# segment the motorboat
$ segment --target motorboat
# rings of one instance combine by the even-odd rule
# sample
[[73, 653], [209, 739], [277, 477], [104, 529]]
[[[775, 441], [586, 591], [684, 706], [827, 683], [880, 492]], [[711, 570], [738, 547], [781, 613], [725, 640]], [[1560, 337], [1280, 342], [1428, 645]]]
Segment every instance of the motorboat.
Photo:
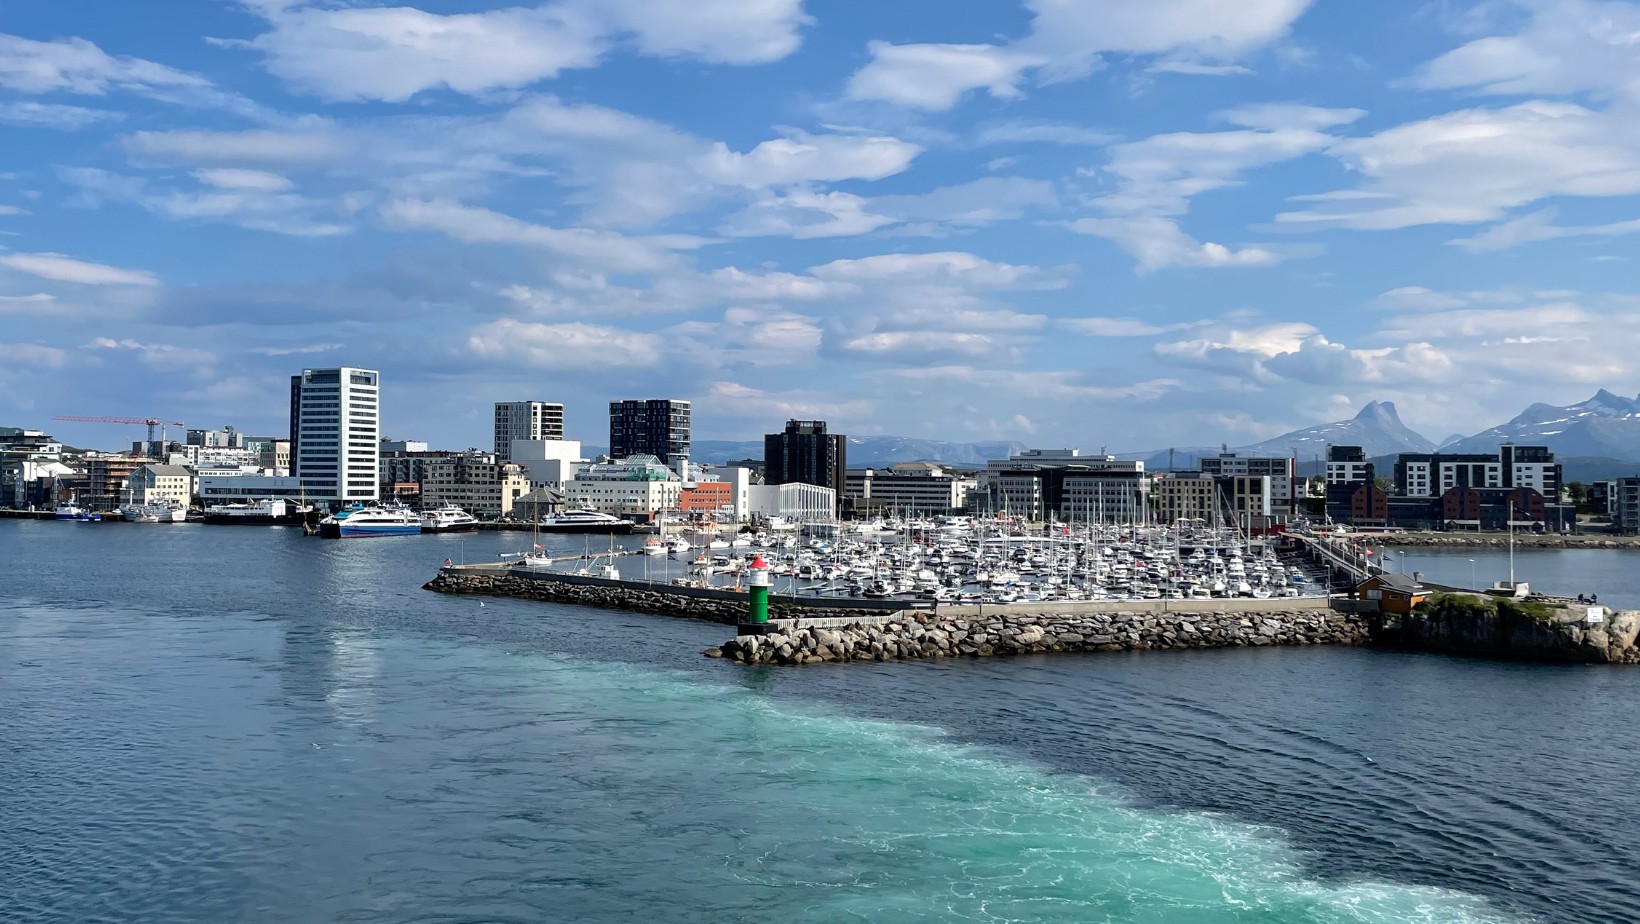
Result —
[[424, 532], [441, 533], [477, 530], [479, 520], [456, 505], [446, 505], [436, 509], [423, 512], [420, 518], [420, 530]]
[[101, 515], [92, 513], [77, 505], [71, 498], [67, 503], [57, 506], [54, 511], [54, 519], [64, 521], [97, 521], [101, 520]]
[[355, 538], [412, 535], [419, 535], [421, 531], [421, 519], [415, 511], [402, 507], [372, 507], [342, 511], [322, 519], [319, 524], [320, 536], [328, 538]]
[[539, 522], [539, 529], [544, 532], [561, 532], [615, 534], [631, 534], [636, 524], [632, 521], [591, 509], [578, 509], [543, 518]]

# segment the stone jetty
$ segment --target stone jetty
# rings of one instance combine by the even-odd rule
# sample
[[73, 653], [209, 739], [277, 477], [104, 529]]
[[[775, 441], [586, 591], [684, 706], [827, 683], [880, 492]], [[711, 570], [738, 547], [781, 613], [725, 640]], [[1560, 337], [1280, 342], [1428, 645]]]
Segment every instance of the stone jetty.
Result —
[[[747, 614], [748, 594], [726, 589], [702, 589], [657, 582], [601, 579], [558, 572], [519, 573], [504, 568], [455, 566], [443, 568], [435, 578], [423, 585], [423, 589], [444, 593], [489, 595], [651, 613], [734, 625]], [[798, 606], [776, 598], [770, 602], [770, 618], [779, 620], [823, 616], [830, 620], [880, 619], [896, 609]]]
[[904, 614], [897, 621], [826, 628], [792, 628], [782, 633], [739, 636], [704, 654], [749, 664], [811, 664], [836, 661], [882, 661], [960, 657], [983, 657], [1058, 652], [1106, 652], [1205, 648], [1364, 644], [1371, 640], [1370, 618], [1320, 609], [1248, 613], [1048, 613], [956, 618], [924, 613]]

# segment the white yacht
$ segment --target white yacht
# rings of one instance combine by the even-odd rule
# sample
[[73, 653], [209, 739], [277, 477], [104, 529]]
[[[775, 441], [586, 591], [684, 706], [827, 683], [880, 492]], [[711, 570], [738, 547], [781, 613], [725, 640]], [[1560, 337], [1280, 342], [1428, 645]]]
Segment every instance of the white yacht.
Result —
[[558, 515], [546, 517], [540, 520], [539, 527], [542, 532], [567, 532], [613, 534], [630, 534], [636, 524], [632, 521], [590, 509], [568, 510]]
[[420, 531], [439, 533], [477, 530], [479, 520], [456, 505], [446, 505], [439, 508], [423, 512], [420, 519]]

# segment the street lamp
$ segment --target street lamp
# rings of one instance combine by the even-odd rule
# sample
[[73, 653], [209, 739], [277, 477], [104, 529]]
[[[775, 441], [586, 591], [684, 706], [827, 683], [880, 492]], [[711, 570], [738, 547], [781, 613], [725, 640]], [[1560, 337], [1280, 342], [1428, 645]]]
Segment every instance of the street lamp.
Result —
[[1473, 590], [1476, 589], [1475, 566], [1475, 559], [1471, 558], [1467, 560], [1471, 565], [1471, 586], [1469, 589]]

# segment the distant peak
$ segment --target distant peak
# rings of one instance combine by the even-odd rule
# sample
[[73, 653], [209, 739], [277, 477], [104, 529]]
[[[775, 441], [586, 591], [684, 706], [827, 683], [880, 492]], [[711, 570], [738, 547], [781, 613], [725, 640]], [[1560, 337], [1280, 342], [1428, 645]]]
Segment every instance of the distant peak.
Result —
[[1398, 411], [1392, 401], [1372, 401], [1363, 407], [1356, 417], [1357, 420], [1385, 420], [1399, 423]]

